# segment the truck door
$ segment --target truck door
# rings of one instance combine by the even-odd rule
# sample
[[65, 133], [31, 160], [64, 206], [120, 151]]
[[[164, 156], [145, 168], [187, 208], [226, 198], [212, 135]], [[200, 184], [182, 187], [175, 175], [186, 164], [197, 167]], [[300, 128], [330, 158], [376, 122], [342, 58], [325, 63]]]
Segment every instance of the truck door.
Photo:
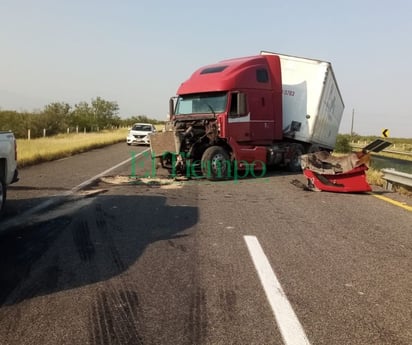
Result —
[[248, 104], [250, 116], [250, 136], [254, 143], [258, 144], [258, 143], [262, 144], [265, 142], [271, 142], [274, 138], [274, 125], [275, 127], [273, 104], [272, 96], [270, 91], [264, 90], [251, 90], [248, 94]]
[[229, 103], [229, 108], [227, 128], [227, 132], [226, 136], [234, 138], [238, 142], [246, 142], [252, 140], [251, 136], [250, 127], [250, 112], [247, 111], [246, 94], [239, 92], [234, 92], [230, 94]]

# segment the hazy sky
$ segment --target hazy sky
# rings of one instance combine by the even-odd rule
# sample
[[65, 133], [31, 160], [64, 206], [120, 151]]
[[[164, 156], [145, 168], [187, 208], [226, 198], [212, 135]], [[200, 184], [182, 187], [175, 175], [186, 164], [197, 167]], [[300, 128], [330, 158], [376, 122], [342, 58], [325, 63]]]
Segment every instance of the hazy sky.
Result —
[[353, 108], [355, 112], [354, 132], [364, 135], [380, 135], [383, 128], [389, 128], [391, 137], [412, 137], [412, 5], [412, 1], [351, 0], [337, 1], [213, 0], [199, 2], [192, 0], [119, 0], [115, 1], [97, 0], [0, 0], [0, 109], [30, 110], [39, 109], [51, 102], [67, 102], [72, 106], [81, 101], [89, 102], [98, 96], [119, 103], [121, 116], [146, 115], [151, 118], [165, 119], [168, 111], [168, 99], [176, 93], [178, 86], [198, 67], [228, 58], [259, 54], [264, 50], [331, 61], [345, 104], [345, 111], [339, 133], [350, 133]]

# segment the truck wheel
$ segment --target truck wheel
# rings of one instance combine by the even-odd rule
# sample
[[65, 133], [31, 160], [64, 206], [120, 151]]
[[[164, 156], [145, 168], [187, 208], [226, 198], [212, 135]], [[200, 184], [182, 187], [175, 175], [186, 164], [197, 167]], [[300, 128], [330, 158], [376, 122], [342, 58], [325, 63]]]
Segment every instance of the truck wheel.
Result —
[[201, 163], [201, 167], [202, 173], [207, 179], [212, 181], [221, 180], [227, 179], [229, 177], [230, 167], [231, 164], [229, 155], [226, 150], [219, 146], [211, 146], [205, 150], [202, 156]]
[[0, 179], [0, 216], [3, 213], [6, 200], [6, 186], [3, 180]]
[[304, 151], [302, 146], [298, 145], [297, 145], [292, 148], [291, 147], [292, 153], [292, 155], [288, 164], [288, 170], [291, 172], [301, 172], [301, 158], [300, 156], [302, 155]]

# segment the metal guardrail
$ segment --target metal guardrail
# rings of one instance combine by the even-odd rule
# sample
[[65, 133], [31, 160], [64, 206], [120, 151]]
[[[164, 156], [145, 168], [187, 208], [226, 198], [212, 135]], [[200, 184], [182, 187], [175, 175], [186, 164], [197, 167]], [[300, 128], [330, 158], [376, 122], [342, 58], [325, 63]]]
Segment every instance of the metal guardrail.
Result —
[[393, 189], [393, 185], [395, 184], [412, 187], [412, 174], [397, 171], [394, 169], [381, 169], [381, 171], [384, 174], [382, 178], [386, 181], [386, 189], [391, 190]]
[[398, 155], [412, 156], [412, 153], [404, 151], [400, 151], [390, 150], [384, 149], [383, 152], [389, 153], [400, 154]]
[[[389, 149], [385, 149], [381, 151], [383, 152], [397, 154], [407, 156], [412, 156], [412, 152], [406, 151], [401, 151]], [[362, 148], [367, 144], [350, 143], [350, 146], [354, 148]]]

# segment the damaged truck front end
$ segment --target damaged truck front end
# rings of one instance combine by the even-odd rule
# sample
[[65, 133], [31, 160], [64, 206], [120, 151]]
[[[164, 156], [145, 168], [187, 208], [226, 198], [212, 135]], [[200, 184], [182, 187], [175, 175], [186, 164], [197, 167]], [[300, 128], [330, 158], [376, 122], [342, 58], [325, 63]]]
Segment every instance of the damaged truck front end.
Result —
[[[157, 166], [168, 170], [173, 176], [182, 175], [193, 177], [201, 177], [205, 158], [204, 154], [206, 150], [213, 145], [225, 145], [225, 143], [219, 136], [219, 123], [217, 113], [225, 110], [226, 104], [226, 93], [207, 93], [209, 94], [190, 95], [177, 98], [176, 107], [173, 98], [170, 101], [170, 109], [171, 119], [166, 125], [164, 131], [153, 134], [150, 142], [152, 158], [156, 160]], [[230, 159], [224, 155], [223, 159]]]

